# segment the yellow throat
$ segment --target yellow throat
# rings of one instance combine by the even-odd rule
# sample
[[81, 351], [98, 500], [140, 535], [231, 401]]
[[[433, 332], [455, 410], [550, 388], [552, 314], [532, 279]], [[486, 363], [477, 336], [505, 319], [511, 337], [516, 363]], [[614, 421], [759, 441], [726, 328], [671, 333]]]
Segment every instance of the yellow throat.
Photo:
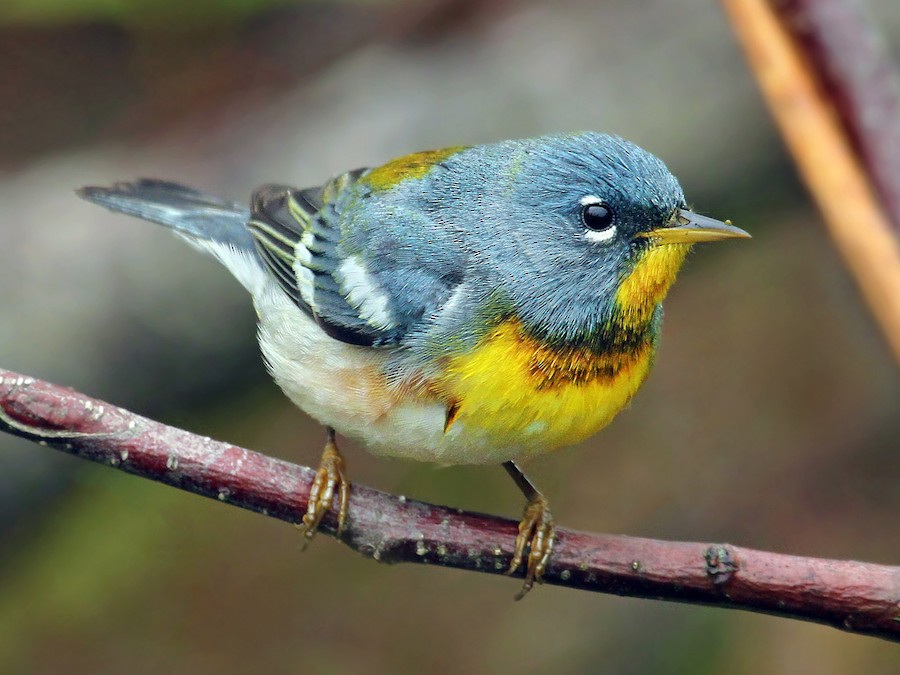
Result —
[[441, 396], [450, 402], [447, 429], [456, 424], [475, 425], [494, 435], [498, 442], [540, 447], [546, 451], [578, 443], [606, 426], [629, 402], [645, 379], [651, 367], [657, 338], [652, 321], [656, 306], [661, 302], [676, 276], [690, 247], [686, 245], [651, 245], [620, 285], [615, 298], [618, 313], [613, 325], [607, 327], [609, 333], [638, 334], [642, 339], [613, 344], [601, 350], [585, 345], [551, 346], [530, 335], [518, 319], [508, 319], [489, 332], [472, 352], [451, 358], [437, 386]]

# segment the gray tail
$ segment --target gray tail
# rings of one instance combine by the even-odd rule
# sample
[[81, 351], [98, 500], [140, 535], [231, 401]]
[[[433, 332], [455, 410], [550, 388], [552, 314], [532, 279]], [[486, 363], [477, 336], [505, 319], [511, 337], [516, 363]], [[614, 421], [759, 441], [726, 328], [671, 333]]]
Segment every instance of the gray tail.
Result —
[[134, 182], [117, 183], [109, 187], [85, 187], [75, 191], [80, 197], [115, 212], [120, 212], [169, 227], [181, 234], [200, 243], [204, 240], [226, 245], [239, 250], [253, 251], [255, 247], [252, 236], [245, 226], [250, 216], [248, 207], [209, 195], [176, 183], [152, 179], [140, 179]]
[[151, 179], [141, 179], [130, 183], [117, 183], [110, 187], [85, 187], [76, 191], [80, 197], [115, 212], [120, 212], [169, 227], [195, 247], [212, 255], [225, 265], [240, 282], [255, 296], [263, 288], [266, 281], [264, 269], [256, 251], [255, 241], [246, 226], [250, 213], [248, 208], [239, 204], [208, 195], [176, 183]]

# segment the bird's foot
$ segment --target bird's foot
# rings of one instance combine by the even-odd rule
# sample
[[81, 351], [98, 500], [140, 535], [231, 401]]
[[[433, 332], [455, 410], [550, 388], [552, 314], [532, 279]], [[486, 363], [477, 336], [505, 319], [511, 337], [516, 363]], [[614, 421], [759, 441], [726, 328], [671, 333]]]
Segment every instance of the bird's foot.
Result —
[[[515, 595], [515, 600], [521, 600], [533, 587], [535, 582], [542, 583], [542, 577], [552, 553], [555, 541], [556, 529], [547, 499], [541, 493], [536, 493], [528, 500], [519, 528], [515, 544], [514, 555], [507, 573], [511, 575], [517, 571], [525, 558], [526, 562], [526, 574], [522, 589]], [[526, 560], [525, 556], [526, 547], [528, 551]]]
[[330, 508], [336, 491], [339, 499], [337, 537], [341, 536], [347, 519], [350, 484], [344, 474], [345, 462], [336, 444], [333, 429], [329, 428], [327, 441], [323, 452], [318, 470], [309, 492], [307, 510], [298, 527], [304, 539], [303, 550], [313, 538], [324, 516]]

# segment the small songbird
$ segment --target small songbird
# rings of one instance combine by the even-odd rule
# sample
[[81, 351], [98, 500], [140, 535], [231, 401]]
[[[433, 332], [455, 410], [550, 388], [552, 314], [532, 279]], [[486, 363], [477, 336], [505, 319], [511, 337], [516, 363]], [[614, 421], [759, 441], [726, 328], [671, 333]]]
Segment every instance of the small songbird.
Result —
[[79, 189], [78, 195], [103, 207], [165, 225], [224, 264], [253, 297], [259, 323], [258, 338], [269, 372], [291, 400], [327, 428], [327, 441], [301, 526], [308, 542], [337, 496], [339, 536], [347, 520], [349, 487], [334, 431], [361, 442], [374, 453], [447, 464], [502, 464], [528, 499], [508, 573], [526, 565], [522, 597], [544, 573], [552, 552], [556, 529], [547, 501], [515, 463], [583, 440], [608, 424], [629, 402], [649, 373], [660, 334], [663, 299], [693, 244], [749, 236], [743, 229], [688, 211], [680, 185], [661, 160], [622, 138], [596, 133], [578, 133], [414, 153], [373, 168], [347, 172], [314, 189], [269, 184], [254, 191], [249, 208], [170, 182], [148, 180]]

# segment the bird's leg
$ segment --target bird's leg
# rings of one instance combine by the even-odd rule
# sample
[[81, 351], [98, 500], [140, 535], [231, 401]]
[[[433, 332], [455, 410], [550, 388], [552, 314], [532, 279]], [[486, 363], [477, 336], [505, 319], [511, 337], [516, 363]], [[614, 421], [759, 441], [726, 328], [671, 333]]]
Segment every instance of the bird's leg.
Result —
[[323, 517], [330, 507], [336, 489], [339, 497], [337, 537], [341, 536], [347, 519], [350, 484], [344, 474], [344, 460], [335, 442], [335, 431], [330, 425], [327, 429], [327, 439], [318, 470], [309, 492], [307, 511], [298, 527], [304, 538], [303, 549], [312, 540]]
[[525, 579], [522, 588], [514, 598], [519, 601], [530, 591], [536, 581], [540, 583], [553, 549], [555, 541], [555, 524], [546, 498], [525, 475], [513, 461], [503, 462], [504, 467], [528, 500], [520, 523], [515, 545], [514, 555], [507, 573], [511, 575], [521, 566], [527, 545], [528, 550]]

